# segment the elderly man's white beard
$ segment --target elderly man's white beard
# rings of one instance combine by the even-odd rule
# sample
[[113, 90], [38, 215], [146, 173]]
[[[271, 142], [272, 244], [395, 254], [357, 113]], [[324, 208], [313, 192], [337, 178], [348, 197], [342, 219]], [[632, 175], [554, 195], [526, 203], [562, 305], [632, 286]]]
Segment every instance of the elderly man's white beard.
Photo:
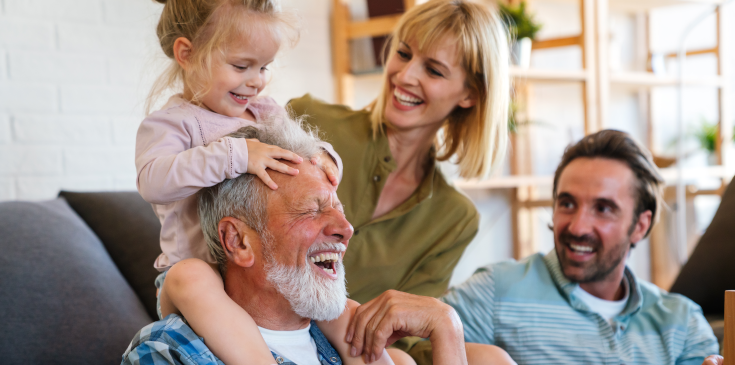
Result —
[[[302, 317], [320, 321], [337, 319], [345, 309], [347, 296], [345, 276], [341, 259], [334, 264], [338, 278], [333, 280], [319, 274], [313, 269], [307, 255], [303, 265], [292, 267], [276, 262], [271, 254], [265, 254], [266, 264], [265, 268], [268, 280], [290, 303], [295, 313]], [[343, 251], [345, 246], [340, 243], [335, 244], [323, 243], [314, 245], [309, 252], [313, 252], [318, 250], [333, 249]], [[271, 242], [264, 242], [266, 246]]]

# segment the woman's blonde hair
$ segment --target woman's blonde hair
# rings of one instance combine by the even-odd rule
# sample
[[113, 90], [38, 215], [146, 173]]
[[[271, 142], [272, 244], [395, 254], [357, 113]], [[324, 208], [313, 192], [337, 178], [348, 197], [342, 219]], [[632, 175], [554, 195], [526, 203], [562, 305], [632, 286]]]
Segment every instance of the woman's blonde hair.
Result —
[[[400, 20], [390, 40], [390, 57], [394, 56], [400, 42], [415, 41], [422, 53], [437, 45], [447, 37], [456, 45], [460, 63], [466, 73], [466, 85], [476, 98], [476, 104], [469, 108], [456, 108], [447, 118], [435, 143], [438, 149], [437, 159], [441, 161], [447, 160], [456, 155], [460, 175], [465, 178], [486, 177], [504, 159], [508, 143], [508, 114], [510, 98], [509, 57], [508, 33], [498, 14], [486, 6], [465, 0], [431, 0], [408, 10]], [[377, 99], [370, 107], [374, 135], [383, 131], [383, 125], [391, 126], [385, 118], [385, 106], [391, 96], [388, 76], [384, 73], [384, 87]]]
[[[228, 46], [250, 36], [256, 26], [265, 25], [267, 32], [278, 45], [287, 40], [292, 45], [298, 41], [298, 30], [293, 17], [281, 12], [278, 0], [154, 0], [165, 5], [156, 30], [162, 50], [171, 61], [168, 67], [155, 81], [146, 101], [146, 113], [149, 113], [153, 105], [166, 90], [187, 85], [193, 92], [192, 102], [200, 105], [200, 99], [210, 87], [213, 60], [226, 54]], [[173, 48], [176, 40], [181, 37], [188, 39], [192, 44], [192, 51], [188, 59], [190, 66], [186, 71], [176, 62]]]

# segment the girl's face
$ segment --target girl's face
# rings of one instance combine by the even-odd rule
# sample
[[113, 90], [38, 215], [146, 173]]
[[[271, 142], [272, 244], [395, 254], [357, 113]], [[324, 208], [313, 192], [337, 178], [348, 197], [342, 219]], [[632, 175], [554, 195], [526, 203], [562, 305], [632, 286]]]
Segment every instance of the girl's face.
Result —
[[439, 128], [448, 115], [457, 107], [468, 108], [475, 104], [475, 97], [466, 86], [466, 75], [456, 55], [456, 47], [448, 36], [426, 53], [419, 52], [417, 42], [410, 40], [401, 42], [396, 52], [389, 57], [386, 68], [390, 94], [385, 109], [385, 117], [396, 129], [403, 130], [419, 128]]
[[227, 116], [244, 118], [247, 104], [261, 92], [267, 83], [268, 71], [267, 67], [273, 61], [280, 45], [267, 36], [261, 36], [255, 32], [255, 37], [250, 37], [249, 42], [243, 42], [231, 45], [225, 55], [215, 57], [212, 71], [211, 88], [201, 99], [204, 106], [216, 113]]

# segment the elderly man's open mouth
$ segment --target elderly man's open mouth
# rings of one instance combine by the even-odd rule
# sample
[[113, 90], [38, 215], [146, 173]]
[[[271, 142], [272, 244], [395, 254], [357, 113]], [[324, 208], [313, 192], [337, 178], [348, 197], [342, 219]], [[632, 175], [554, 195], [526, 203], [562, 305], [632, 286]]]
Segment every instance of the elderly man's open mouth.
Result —
[[309, 259], [313, 265], [314, 265], [327, 275], [331, 277], [336, 277], [336, 273], [337, 263], [341, 258], [341, 253], [332, 251], [324, 251], [320, 252], [316, 252], [309, 255]]

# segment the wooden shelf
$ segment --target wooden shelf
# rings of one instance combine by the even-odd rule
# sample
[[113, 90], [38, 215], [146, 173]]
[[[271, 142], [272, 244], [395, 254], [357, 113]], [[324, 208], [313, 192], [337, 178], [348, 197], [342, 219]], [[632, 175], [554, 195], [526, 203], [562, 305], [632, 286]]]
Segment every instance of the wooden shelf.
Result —
[[[549, 175], [513, 175], [509, 176], [494, 177], [486, 180], [455, 180], [454, 184], [458, 189], [467, 190], [500, 189], [515, 188], [529, 186], [551, 186], [553, 183], [553, 176]], [[690, 181], [701, 178], [719, 178], [729, 180], [734, 176], [722, 166], [708, 166], [697, 168], [686, 168], [683, 175], [685, 181]], [[659, 169], [668, 186], [676, 184], [677, 174], [675, 167]]]
[[[673, 76], [660, 76], [647, 72], [619, 72], [610, 74], [610, 83], [614, 85], [622, 85], [646, 87], [678, 86], [678, 78]], [[721, 87], [725, 84], [725, 80], [721, 77], [716, 75], [711, 76], [693, 77], [684, 77], [684, 84], [687, 86], [696, 86]]]
[[544, 81], [553, 82], [580, 82], [587, 81], [589, 76], [588, 72], [584, 70], [553, 70], [535, 69], [531, 68], [527, 69], [516, 67], [510, 67], [510, 72], [511, 76], [518, 80]]
[[494, 177], [486, 180], [455, 180], [454, 185], [458, 188], [465, 190], [494, 189], [514, 188], [525, 186], [551, 186], [553, 183], [553, 176], [529, 175], [513, 175], [509, 176]]
[[[660, 7], [682, 5], [696, 4], [709, 5], [717, 5], [722, 4], [725, 0], [609, 0], [607, 1], [609, 9], [618, 11], [633, 12], [641, 12]], [[532, 1], [550, 2], [577, 3], [577, 0], [534, 0]]]
[[[510, 67], [510, 75], [518, 81], [547, 82], [585, 82], [588, 78], [588, 73], [584, 70], [525, 69], [517, 67]], [[619, 72], [610, 74], [610, 84], [615, 85], [638, 87], [658, 87], [677, 86], [678, 82], [677, 78], [672, 76], [658, 76], [648, 72]], [[725, 84], [725, 80], [721, 77], [713, 75], [711, 76], [693, 77], [685, 78], [684, 82], [686, 86], [694, 86], [713, 87], [718, 88]], [[354, 74], [350, 76], [361, 79], [376, 78], [382, 77], [382, 69], [378, 69]]]
[[[510, 69], [510, 75], [517, 80], [526, 80], [538, 82], [585, 82], [588, 78], [588, 73], [584, 70], [564, 70], [542, 69], [527, 69], [511, 66]], [[349, 75], [352, 77], [362, 79], [376, 78], [382, 77], [383, 68], [377, 68], [375, 69]]]
[[[709, 166], [693, 168], [685, 168], [683, 172], [683, 179], [686, 181], [690, 181], [702, 178], [719, 178], [729, 180], [733, 177], [723, 166], [715, 165], [717, 166]], [[676, 167], [668, 167], [660, 170], [662, 177], [664, 178], [668, 185], [672, 185], [676, 184], [677, 174]]]

